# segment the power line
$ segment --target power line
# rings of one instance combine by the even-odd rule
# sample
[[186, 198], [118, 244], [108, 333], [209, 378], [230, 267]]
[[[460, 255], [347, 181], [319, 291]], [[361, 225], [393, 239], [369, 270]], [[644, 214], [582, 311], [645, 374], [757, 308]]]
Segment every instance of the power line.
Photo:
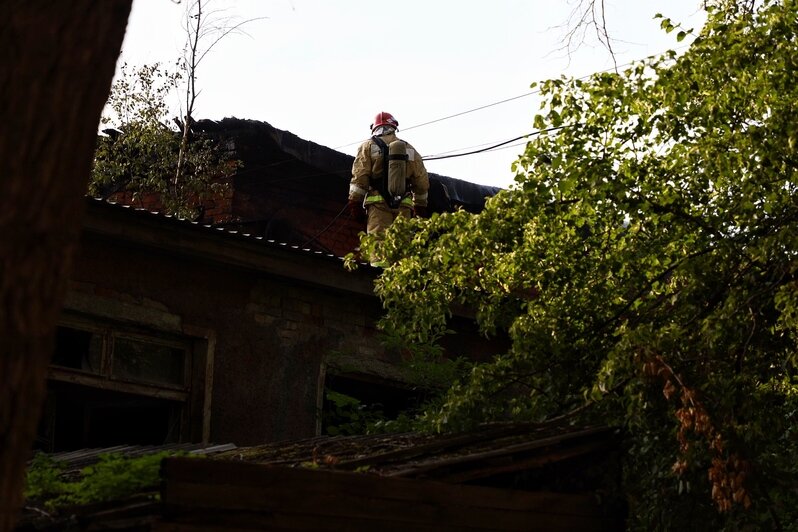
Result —
[[[444, 154], [422, 157], [422, 160], [427, 161], [447, 159], [482, 153], [490, 151], [496, 151], [526, 144], [526, 142], [515, 144], [510, 144], [516, 141], [548, 132], [559, 130], [571, 126], [559, 126], [536, 131], [494, 144], [484, 148], [467, 152], [451, 154], [446, 153]], [[270, 184], [278, 184], [284, 182], [294, 182], [308, 178], [315, 177], [340, 174], [349, 172], [350, 167], [339, 169], [310, 173], [298, 176], [293, 176], [274, 179], [267, 179], [263, 182]], [[236, 175], [241, 175], [266, 169], [270, 167], [290, 162], [297, 162], [296, 158], [269, 164], [249, 166], [243, 171], [239, 171]]]
[[537, 89], [524, 94], [502, 100], [464, 111], [440, 118], [419, 124], [407, 127], [402, 129], [403, 132], [413, 129], [432, 124], [453, 118], [478, 111], [525, 97], [541, 92]]
[[[492, 107], [539, 93], [541, 89], [537, 89], [523, 94], [501, 100], [453, 114], [404, 128], [400, 131], [406, 131], [428, 125], [436, 123], [461, 116]], [[621, 68], [631, 65], [639, 61], [662, 55], [663, 52], [659, 54], [654, 54], [606, 69], [597, 71], [580, 77], [575, 79], [584, 80], [598, 74], [616, 71]], [[367, 139], [363, 139], [346, 144], [334, 147], [335, 150], [348, 147], [362, 142]], [[676, 48], [677, 49], [684, 48], [684, 46]]]
[[[572, 126], [557, 126], [534, 131], [524, 135], [481, 149], [463, 153], [422, 158], [424, 161], [446, 159], [476, 154], [498, 149], [503, 149], [525, 144], [526, 142], [515, 144], [512, 143], [522, 139], [541, 134], [566, 128]], [[302, 246], [303, 248], [316, 240], [329, 230], [332, 225], [340, 218], [347, 208], [346, 204], [343, 209], [319, 232], [314, 236], [307, 240]], [[336, 232], [340, 231], [340, 226]]]
[[[537, 89], [523, 94], [470, 109], [450, 115], [407, 127], [400, 130], [403, 132], [421, 127], [471, 113], [498, 105], [526, 97], [541, 92]], [[366, 139], [362, 139], [354, 142], [333, 148], [337, 150], [338, 149], [348, 147], [362, 142]]]
[[[528, 137], [555, 130], [561, 129], [568, 126], [560, 126], [537, 131], [498, 143], [478, 150], [448, 155], [452, 152], [468, 148], [457, 148], [440, 154], [421, 158], [426, 161], [454, 158], [508, 148], [523, 144], [521, 143], [509, 146], [508, 144]], [[446, 120], [495, 106], [538, 93], [540, 88], [526, 93], [436, 119], [404, 128], [402, 131], [406, 131]], [[294, 158], [248, 168], [237, 174], [248, 173], [264, 169], [268, 167], [280, 165], [295, 161]], [[272, 183], [296, 180], [323, 175], [338, 173], [338, 171], [330, 171], [304, 175], [299, 177], [284, 178], [268, 181]], [[596, 74], [614, 71], [620, 68], [631, 65], [642, 59], [638, 59], [623, 64], [616, 67], [594, 72], [576, 79], [586, 79]], [[352, 143], [332, 148], [336, 150], [363, 142], [366, 138]], [[652, 54], [643, 59], [647, 59], [662, 54]], [[348, 169], [341, 169], [341, 173], [348, 172]]]
[[460, 157], [464, 156], [471, 155], [493, 150], [519, 140], [544, 133], [559, 130], [570, 126], [557, 126], [531, 132], [527, 134], [484, 148], [467, 152], [456, 154], [436, 156], [426, 157], [421, 158], [425, 161], [437, 160]]
[[428, 155], [428, 157], [437, 157], [441, 155], [446, 155], [452, 153], [459, 152], [463, 150], [469, 150], [479, 148], [492, 145], [499, 142], [498, 140], [486, 142], [464, 147], [460, 147], [437, 153]]
[[[421, 158], [426, 161], [449, 159], [477, 154], [500, 149], [504, 149], [525, 144], [526, 142], [515, 144], [511, 143], [530, 137], [570, 127], [564, 125], [537, 130], [484, 148], [467, 152], [426, 157]], [[405, 131], [439, 122], [474, 112], [512, 101], [540, 92], [539, 89], [527, 93], [488, 104], [451, 115], [408, 127], [402, 130]], [[330, 228], [342, 215], [348, 207], [344, 206], [323, 229], [306, 241], [302, 247], [306, 246], [315, 241], [330, 229]], [[271, 184], [291, 180], [297, 180], [320, 175], [326, 175], [332, 172], [324, 172], [316, 174], [309, 174], [304, 176], [281, 179], [270, 181]], [[593, 75], [610, 71], [633, 64], [635, 60], [613, 68], [597, 72], [576, 79], [585, 79]], [[273, 163], [261, 167], [281, 165], [290, 161], [286, 160]], [[334, 148], [335, 150], [362, 142], [362, 140]]]

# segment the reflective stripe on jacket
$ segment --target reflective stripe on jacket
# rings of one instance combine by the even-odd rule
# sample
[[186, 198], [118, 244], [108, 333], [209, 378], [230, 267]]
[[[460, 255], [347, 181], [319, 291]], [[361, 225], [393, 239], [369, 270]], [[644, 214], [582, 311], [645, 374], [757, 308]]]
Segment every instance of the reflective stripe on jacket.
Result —
[[[378, 203], [384, 203], [385, 201], [381, 194], [377, 191], [376, 193], [372, 191], [365, 199], [365, 205], [368, 205]], [[412, 208], [414, 204], [413, 200], [410, 196], [406, 196], [401, 200], [400, 205]]]

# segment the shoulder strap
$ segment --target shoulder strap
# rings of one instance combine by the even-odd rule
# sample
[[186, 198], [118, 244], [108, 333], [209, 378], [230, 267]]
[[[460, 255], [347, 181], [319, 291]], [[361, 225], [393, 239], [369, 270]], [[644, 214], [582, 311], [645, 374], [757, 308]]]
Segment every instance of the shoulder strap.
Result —
[[388, 170], [389, 149], [387, 145], [380, 137], [376, 135], [372, 137], [372, 141], [379, 147], [382, 153], [383, 157], [383, 177], [387, 176]]
[[382, 172], [378, 184], [378, 190], [385, 201], [391, 208], [396, 208], [395, 202], [388, 191], [389, 152], [388, 146], [379, 136], [375, 135], [370, 139], [380, 148], [383, 157]]

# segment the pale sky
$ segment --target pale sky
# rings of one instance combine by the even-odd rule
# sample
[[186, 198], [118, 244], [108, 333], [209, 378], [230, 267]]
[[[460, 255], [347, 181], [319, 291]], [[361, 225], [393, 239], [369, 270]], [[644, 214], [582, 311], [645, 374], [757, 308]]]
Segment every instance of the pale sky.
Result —
[[[210, 7], [238, 20], [268, 17], [245, 25], [246, 35], [229, 35], [215, 46], [198, 69], [198, 97], [194, 118], [220, 119], [231, 116], [262, 121], [306, 139], [354, 156], [358, 143], [369, 136], [369, 127], [376, 112], [390, 111], [399, 121], [399, 135], [425, 156], [471, 151], [533, 132], [532, 120], [541, 103], [529, 88], [532, 82], [563, 75], [577, 77], [612, 68], [612, 59], [592, 34], [570, 57], [562, 48], [569, 15], [578, 4], [577, 0], [493, 0], [485, 3], [474, 0], [405, 0], [391, 2], [372, 0], [212, 0]], [[704, 19], [700, 0], [605, 0], [607, 21], [619, 65], [670, 49], [683, 49], [688, 40], [676, 43], [675, 32], [666, 35], [653, 16], [658, 12], [697, 31]], [[136, 65], [158, 62], [171, 65], [181, 55], [186, 36], [183, 29], [186, 0], [134, 0], [120, 61]], [[510, 147], [485, 153], [425, 163], [429, 171], [476, 183], [504, 187], [513, 183], [512, 163], [524, 149], [516, 142]], [[452, 118], [437, 120], [485, 106], [489, 107]]]

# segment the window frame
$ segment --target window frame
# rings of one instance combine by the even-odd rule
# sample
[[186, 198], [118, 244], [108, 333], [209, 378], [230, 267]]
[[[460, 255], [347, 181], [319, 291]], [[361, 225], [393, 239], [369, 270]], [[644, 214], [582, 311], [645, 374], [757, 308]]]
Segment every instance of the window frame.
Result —
[[[182, 322], [177, 316], [150, 309], [135, 313], [137, 318], [150, 318], [134, 321], [128, 318], [127, 304], [122, 304], [112, 312], [87, 313], [81, 310], [73, 309], [67, 304], [58, 322], [58, 327], [66, 327], [99, 335], [101, 339], [100, 372], [95, 372], [51, 363], [48, 369], [48, 380], [73, 384], [92, 388], [172, 401], [180, 403], [179, 441], [208, 443], [210, 438], [210, 425], [213, 366], [216, 337], [214, 330], [182, 324], [178, 327], [159, 327], [153, 325], [164, 323], [170, 324]], [[184, 355], [183, 380], [181, 384], [143, 380], [118, 376], [113, 374], [113, 346], [116, 337], [151, 343], [155, 345], [183, 349]], [[106, 304], [101, 308], [106, 309], [112, 305]]]
[[[191, 374], [194, 363], [194, 341], [188, 337], [181, 339], [172, 334], [136, 328], [103, 320], [66, 316], [59, 320], [58, 326], [96, 334], [101, 338], [100, 370], [96, 372], [51, 363], [48, 373], [48, 378], [104, 389], [113, 390], [159, 398], [183, 401], [187, 400], [191, 390]], [[183, 384], [177, 384], [118, 376], [114, 372], [114, 347], [117, 338], [128, 339], [165, 347], [182, 349], [184, 353]]]

